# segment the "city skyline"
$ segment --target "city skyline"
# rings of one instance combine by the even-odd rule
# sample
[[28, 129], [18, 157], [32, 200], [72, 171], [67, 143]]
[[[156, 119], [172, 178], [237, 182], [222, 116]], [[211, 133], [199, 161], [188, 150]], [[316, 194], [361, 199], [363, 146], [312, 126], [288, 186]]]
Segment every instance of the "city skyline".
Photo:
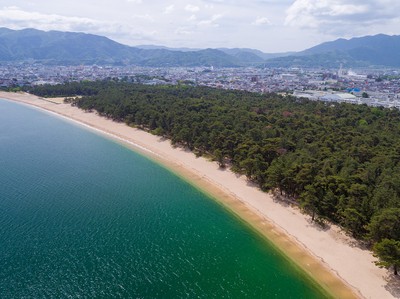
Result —
[[400, 34], [400, 17], [396, 13], [400, 7], [400, 2], [393, 0], [365, 1], [355, 0], [351, 1], [347, 0], [260, 0], [248, 1], [220, 0], [164, 1], [154, 0], [150, 1], [138, 0], [105, 0], [101, 2], [90, 0], [83, 2], [61, 0], [56, 2], [46, 0], [29, 2], [17, 0], [5, 0], [0, 8], [0, 27], [15, 29], [33, 28], [43, 30], [75, 31], [103, 35], [121, 43], [132, 46], [153, 44], [170, 47], [207, 48], [225, 47], [230, 48], [254, 48], [268, 53], [292, 51], [300, 51], [326, 41], [382, 33], [390, 35]]

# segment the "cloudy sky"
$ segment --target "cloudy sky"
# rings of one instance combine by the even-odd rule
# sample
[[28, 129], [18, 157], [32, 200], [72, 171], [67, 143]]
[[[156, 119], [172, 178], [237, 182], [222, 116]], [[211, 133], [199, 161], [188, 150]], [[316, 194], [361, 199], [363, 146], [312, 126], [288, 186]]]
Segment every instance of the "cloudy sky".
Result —
[[130, 45], [152, 44], [173, 47], [209, 48], [228, 47], [242, 47], [255, 48], [267, 52], [278, 52], [302, 50], [322, 42], [336, 39], [383, 33], [392, 35], [400, 33], [400, 0], [188, 0], [43, 0], [0, 0], [0, 26], [13, 29], [32, 28], [48, 30], [76, 31], [104, 35], [119, 42]]

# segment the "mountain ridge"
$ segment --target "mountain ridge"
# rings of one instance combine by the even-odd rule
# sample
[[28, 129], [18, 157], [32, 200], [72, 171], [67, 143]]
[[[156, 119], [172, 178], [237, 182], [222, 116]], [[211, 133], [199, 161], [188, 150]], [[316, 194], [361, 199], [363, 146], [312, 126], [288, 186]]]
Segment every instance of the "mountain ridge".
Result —
[[240, 66], [240, 62], [233, 57], [219, 50], [211, 49], [184, 52], [176, 51], [171, 51], [164, 49], [143, 49], [127, 46], [116, 42], [106, 37], [84, 33], [53, 31], [46, 32], [35, 29], [11, 30], [7, 28], [0, 28], [0, 61], [36, 61], [48, 63], [87, 64], [133, 64], [145, 66], [199, 66], [236, 67]]
[[373, 67], [377, 66], [396, 67], [400, 67], [400, 57], [398, 54], [400, 51], [400, 35], [391, 35], [379, 34], [347, 39], [342, 38], [332, 41], [326, 42], [288, 56], [284, 58], [275, 58], [267, 61], [266, 66], [298, 66], [327, 67], [337, 66], [341, 64], [348, 67]]
[[273, 53], [265, 53], [256, 49], [244, 48], [219, 48], [215, 49], [169, 48], [164, 46], [146, 45], [134, 47], [121, 44], [106, 37], [87, 33], [54, 31], [43, 31], [31, 28], [19, 30], [0, 28], [0, 62], [38, 62], [48, 64], [89, 64], [132, 65], [156, 67], [195, 67], [199, 66], [230, 67], [256, 66], [267, 67], [336, 67], [341, 64], [346, 67], [373, 67], [377, 66], [400, 67], [400, 35], [391, 36], [383, 34], [345, 39], [339, 39], [323, 43], [299, 52]]

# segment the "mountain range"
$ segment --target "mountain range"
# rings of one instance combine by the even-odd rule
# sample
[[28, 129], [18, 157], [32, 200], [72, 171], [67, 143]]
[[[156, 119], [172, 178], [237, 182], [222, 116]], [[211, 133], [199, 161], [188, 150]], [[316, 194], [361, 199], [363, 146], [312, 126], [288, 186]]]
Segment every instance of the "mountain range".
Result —
[[330, 42], [326, 42], [300, 52], [289, 55], [289, 56], [271, 59], [266, 62], [266, 66], [279, 66], [283, 67], [292, 66], [303, 66], [316, 67], [320, 66], [329, 67], [336, 67], [341, 64], [344, 66], [357, 67], [371, 67], [375, 66], [400, 67], [400, 36], [396, 35], [392, 36], [381, 34], [376, 35], [354, 38], [348, 40], [344, 39], [340, 39]]
[[0, 28], [0, 62], [39, 62], [49, 64], [98, 64], [151, 66], [156, 67], [179, 66], [191, 67], [200, 66], [229, 67], [252, 66], [281, 67], [336, 67], [341, 64], [346, 67], [374, 67], [378, 66], [395, 67], [400, 67], [400, 36], [390, 36], [381, 34], [350, 39], [351, 40], [341, 39], [324, 43], [300, 52], [276, 53], [265, 53], [255, 49], [241, 48], [198, 49], [182, 48], [176, 49], [159, 46], [149, 45], [133, 47], [118, 43], [106, 37], [90, 34], [70, 32], [50, 31], [42, 31], [34, 29], [13, 30], [5, 28]]

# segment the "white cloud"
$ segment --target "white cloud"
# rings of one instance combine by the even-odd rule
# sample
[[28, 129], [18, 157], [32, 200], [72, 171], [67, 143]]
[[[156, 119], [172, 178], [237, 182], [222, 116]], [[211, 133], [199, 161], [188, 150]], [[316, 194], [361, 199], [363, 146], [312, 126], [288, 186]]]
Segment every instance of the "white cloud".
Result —
[[142, 2], [142, 0], [125, 0], [128, 2], [137, 4], [141, 4]]
[[171, 5], [167, 6], [164, 10], [164, 14], [170, 14], [174, 11], [175, 7], [174, 5]]
[[196, 21], [197, 20], [197, 16], [195, 15], [191, 15], [188, 19], [187, 17], [187, 21], [192, 22], [192, 21]]
[[303, 25], [302, 18], [308, 19], [309, 17], [322, 20], [323, 17], [340, 17], [352, 15], [363, 14], [367, 13], [370, 9], [369, 5], [363, 3], [355, 4], [353, 0], [351, 3], [346, 3], [350, 0], [296, 0], [287, 10], [286, 23], [295, 23], [299, 20], [301, 25]]
[[197, 6], [194, 6], [194, 5], [189, 4], [185, 6], [185, 10], [191, 12], [197, 12], [201, 9]]
[[324, 32], [339, 32], [351, 34], [357, 31], [363, 31], [368, 32], [373, 24], [378, 23], [385, 23], [398, 17], [397, 12], [400, 8], [400, 1], [396, 0], [296, 0], [286, 11], [285, 24], [298, 27], [307, 28], [314, 28]]
[[89, 18], [75, 17], [68, 17], [55, 14], [44, 14], [36, 12], [30, 12], [22, 10], [17, 7], [4, 7], [0, 12], [0, 24], [2, 26], [14, 29], [31, 28], [46, 30], [58, 30], [71, 31], [78, 30], [81, 28], [92, 29], [101, 24], [97, 21]]
[[210, 26], [217, 27], [220, 25], [215, 22], [224, 16], [221, 14], [215, 14], [211, 16], [211, 18], [203, 20], [199, 22], [198, 23], [199, 26]]
[[192, 32], [190, 29], [183, 27], [179, 27], [174, 31], [176, 35], [189, 35], [193, 34], [193, 30]]
[[89, 18], [75, 17], [70, 17], [54, 14], [46, 14], [22, 10], [17, 7], [7, 7], [0, 10], [0, 26], [18, 30], [18, 29], [31, 28], [47, 31], [51, 30], [79, 32], [83, 32], [109, 36], [113, 38], [125, 38], [129, 35], [131, 40], [147, 38], [151, 40], [158, 32], [154, 30], [138, 30], [136, 27], [115, 22], [101, 21]]
[[353, 15], [366, 13], [369, 11], [369, 7], [367, 5], [363, 5], [343, 4], [334, 4], [327, 12], [327, 14], [333, 16], [338, 16]]
[[251, 25], [259, 26], [263, 25], [267, 25], [271, 24], [271, 23], [268, 18], [264, 17], [259, 17], [251, 23], [253, 24]]
[[153, 18], [151, 15], [147, 14], [143, 15], [133, 15], [134, 20], [135, 19], [147, 21], [151, 22], [155, 22], [154, 16]]

